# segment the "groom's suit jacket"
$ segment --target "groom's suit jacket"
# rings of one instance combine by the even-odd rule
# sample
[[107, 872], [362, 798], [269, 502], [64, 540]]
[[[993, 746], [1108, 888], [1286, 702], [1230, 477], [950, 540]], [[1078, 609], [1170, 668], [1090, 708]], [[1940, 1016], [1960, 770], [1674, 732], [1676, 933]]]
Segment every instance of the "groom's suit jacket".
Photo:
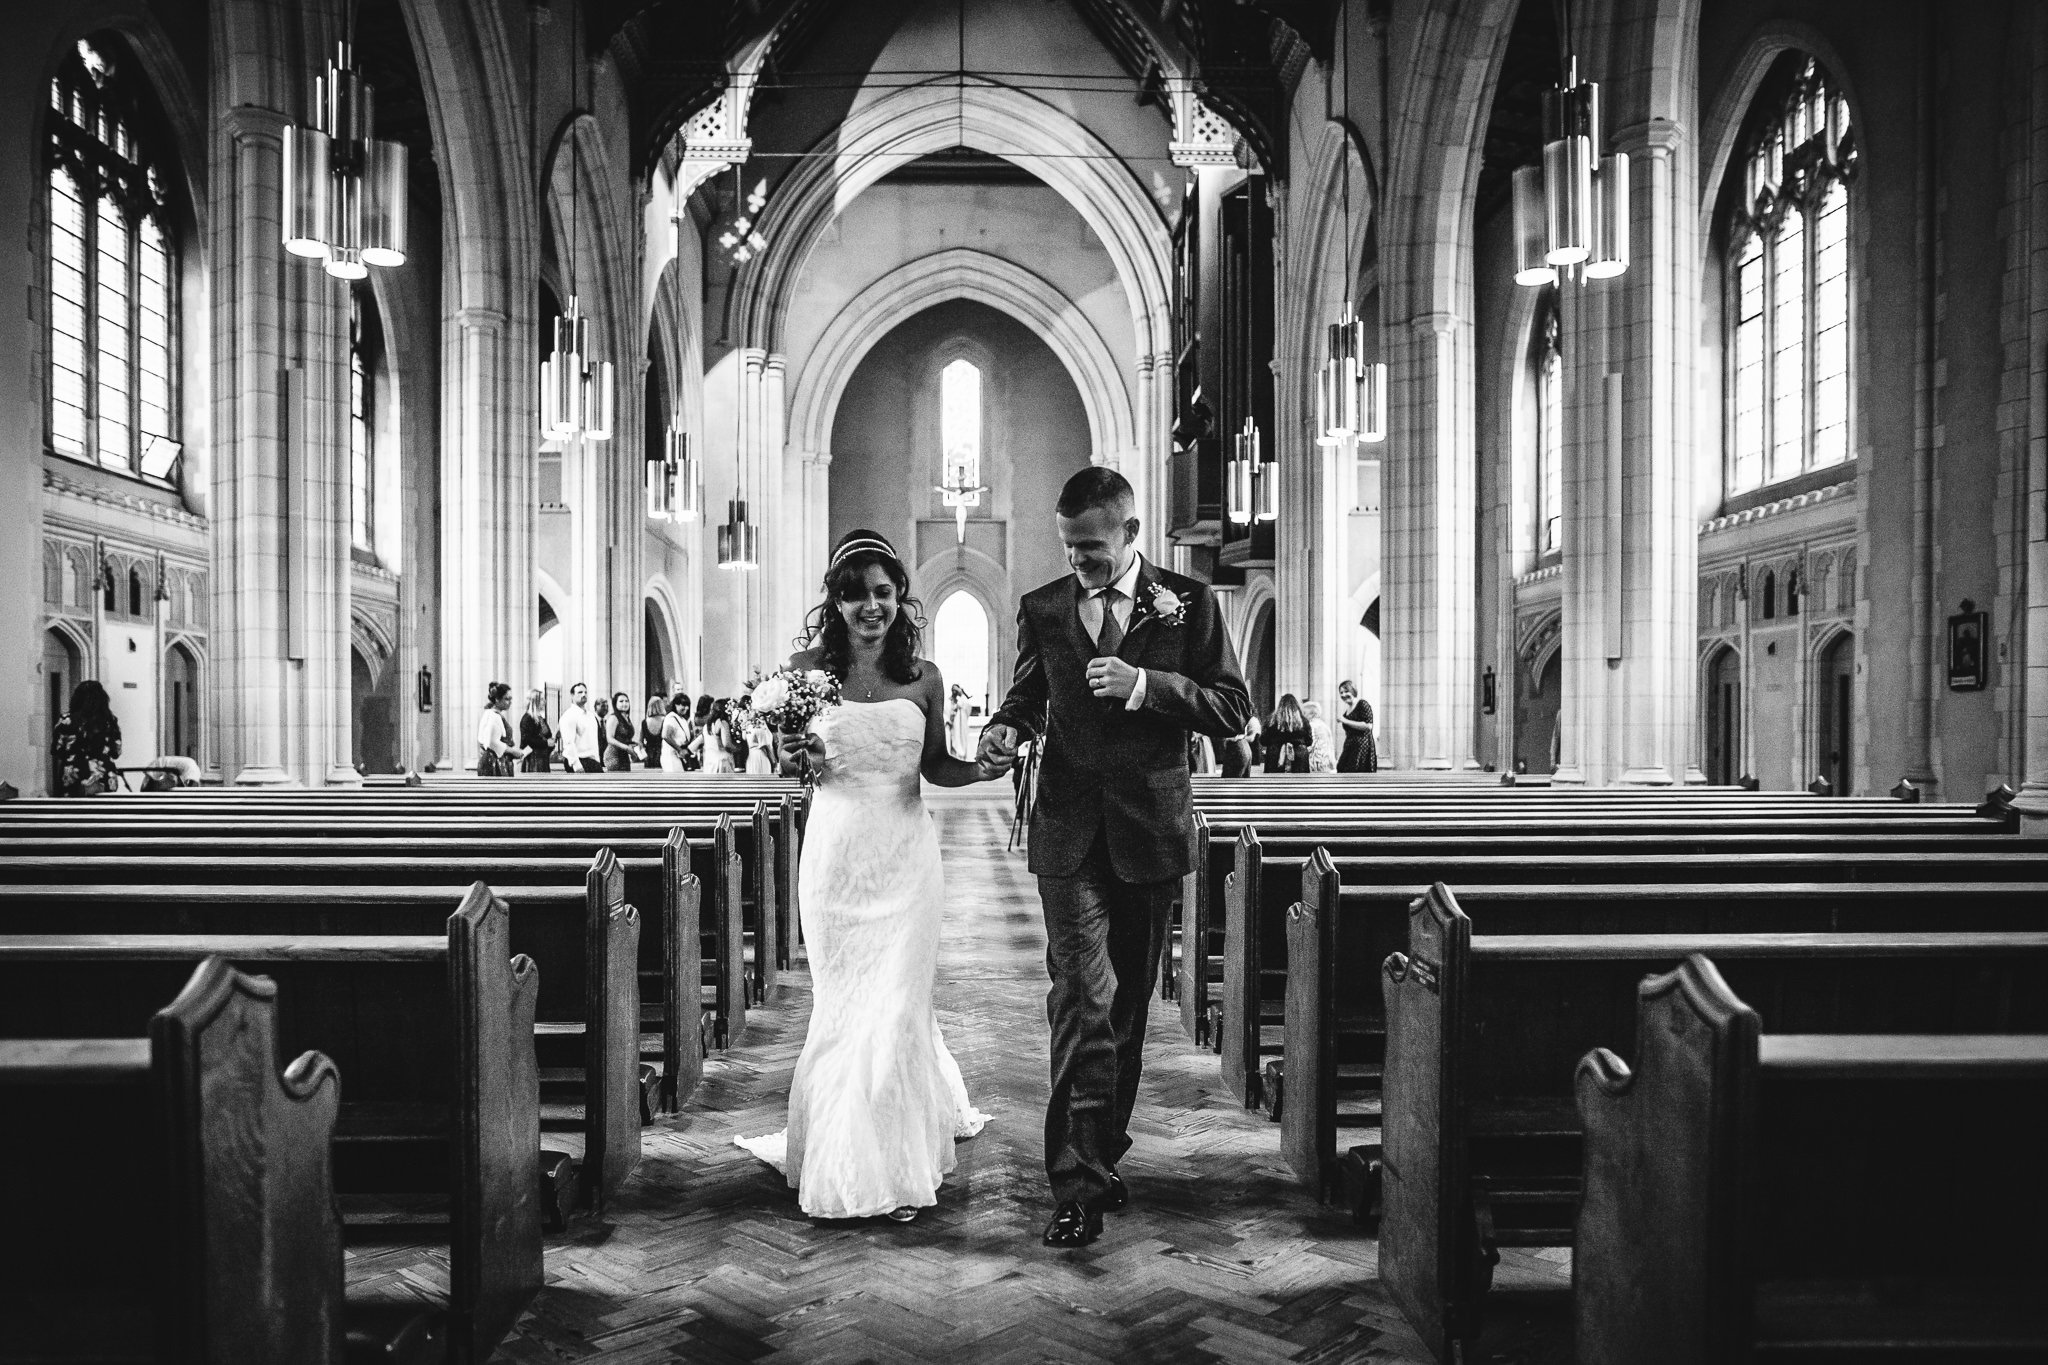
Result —
[[[1034, 590], [1021, 600], [1015, 678], [1003, 705], [991, 719], [1045, 741], [1029, 838], [1029, 870], [1038, 875], [1073, 876], [1102, 832], [1118, 879], [1152, 883], [1187, 872], [1192, 808], [1187, 738], [1191, 729], [1221, 738], [1243, 733], [1251, 709], [1247, 687], [1225, 632], [1214, 592], [1201, 582], [1162, 570], [1146, 560], [1140, 570], [1132, 612], [1118, 656], [1148, 674], [1143, 706], [1135, 711], [1092, 695], [1085, 674], [1097, 650], [1080, 617], [1084, 590], [1071, 574]], [[1163, 589], [1179, 600], [1180, 610], [1163, 619], [1155, 596]]]

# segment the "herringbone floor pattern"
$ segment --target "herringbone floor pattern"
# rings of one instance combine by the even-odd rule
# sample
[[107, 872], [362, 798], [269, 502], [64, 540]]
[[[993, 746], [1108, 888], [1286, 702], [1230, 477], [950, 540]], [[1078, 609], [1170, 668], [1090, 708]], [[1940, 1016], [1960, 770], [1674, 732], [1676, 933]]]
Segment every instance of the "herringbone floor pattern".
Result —
[[[1009, 1362], [1182, 1361], [1427, 1362], [1430, 1358], [1375, 1279], [1375, 1244], [1299, 1190], [1278, 1154], [1278, 1129], [1222, 1091], [1215, 1056], [1188, 1045], [1170, 1008], [1154, 1008], [1134, 1149], [1122, 1166], [1135, 1200], [1092, 1248], [1063, 1254], [1036, 1241], [1049, 1210], [1041, 1166], [1041, 1125], [1047, 1080], [1042, 929], [1035, 887], [1020, 856], [1006, 852], [1007, 803], [992, 795], [940, 794], [932, 799], [947, 857], [948, 903], [937, 996], [943, 1029], [978, 1105], [996, 1116], [982, 1135], [961, 1145], [959, 1170], [917, 1223], [813, 1224], [779, 1177], [730, 1140], [783, 1127], [785, 1090], [804, 1037], [810, 997], [802, 970], [790, 973], [774, 1006], [752, 1013], [743, 1045], [713, 1062], [687, 1112], [647, 1130], [645, 1160], [613, 1209], [549, 1241], [547, 1286], [495, 1359], [522, 1362]], [[1510, 1292], [1477, 1359], [1561, 1365], [1570, 1355], [1553, 1293], [1527, 1308]], [[445, 1263], [417, 1250], [351, 1251], [351, 1284], [394, 1293], [434, 1293], [445, 1281]], [[1499, 1284], [1557, 1288], [1566, 1274], [1561, 1262], [1521, 1256], [1501, 1267]]]

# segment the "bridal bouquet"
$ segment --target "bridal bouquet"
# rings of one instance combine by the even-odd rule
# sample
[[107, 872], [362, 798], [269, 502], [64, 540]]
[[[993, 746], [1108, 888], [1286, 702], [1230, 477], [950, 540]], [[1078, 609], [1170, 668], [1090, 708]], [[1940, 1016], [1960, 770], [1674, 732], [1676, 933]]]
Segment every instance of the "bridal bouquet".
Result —
[[750, 709], [759, 720], [777, 732], [800, 733], [807, 729], [814, 718], [825, 710], [841, 704], [839, 681], [823, 669], [803, 670], [781, 668], [767, 675], [753, 690]]

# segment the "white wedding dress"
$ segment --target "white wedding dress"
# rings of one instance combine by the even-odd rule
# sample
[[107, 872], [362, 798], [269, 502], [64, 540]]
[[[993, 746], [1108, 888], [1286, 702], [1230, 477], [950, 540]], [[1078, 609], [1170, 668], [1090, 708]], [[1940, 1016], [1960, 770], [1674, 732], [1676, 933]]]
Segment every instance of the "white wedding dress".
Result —
[[871, 704], [845, 703], [820, 715], [813, 725], [827, 751], [808, 818], [799, 872], [800, 915], [814, 993], [808, 1033], [791, 1085], [786, 1132], [734, 1141], [784, 1173], [806, 1215], [830, 1219], [871, 1217], [904, 1207], [931, 1207], [944, 1177], [955, 1168], [955, 1140], [977, 1134], [988, 1118], [970, 1104], [960, 1070], [941, 1039], [932, 1001], [945, 884], [937, 835], [922, 799], [919, 769], [927, 723], [916, 701], [899, 698]]

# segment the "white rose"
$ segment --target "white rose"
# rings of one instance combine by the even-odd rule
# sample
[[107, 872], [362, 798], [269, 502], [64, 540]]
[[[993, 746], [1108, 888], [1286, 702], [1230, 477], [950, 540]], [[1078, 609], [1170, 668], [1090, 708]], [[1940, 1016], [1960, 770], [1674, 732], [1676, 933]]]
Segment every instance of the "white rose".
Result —
[[1173, 615], [1182, 609], [1181, 599], [1170, 590], [1161, 587], [1155, 590], [1153, 597], [1154, 610], [1161, 615]]
[[777, 676], [769, 679], [758, 685], [753, 694], [752, 706], [755, 711], [769, 711], [779, 709], [789, 701], [790, 691], [788, 683]]
[[811, 669], [805, 675], [806, 681], [814, 686], [821, 687], [829, 685], [832, 681], [832, 675], [824, 669]]

